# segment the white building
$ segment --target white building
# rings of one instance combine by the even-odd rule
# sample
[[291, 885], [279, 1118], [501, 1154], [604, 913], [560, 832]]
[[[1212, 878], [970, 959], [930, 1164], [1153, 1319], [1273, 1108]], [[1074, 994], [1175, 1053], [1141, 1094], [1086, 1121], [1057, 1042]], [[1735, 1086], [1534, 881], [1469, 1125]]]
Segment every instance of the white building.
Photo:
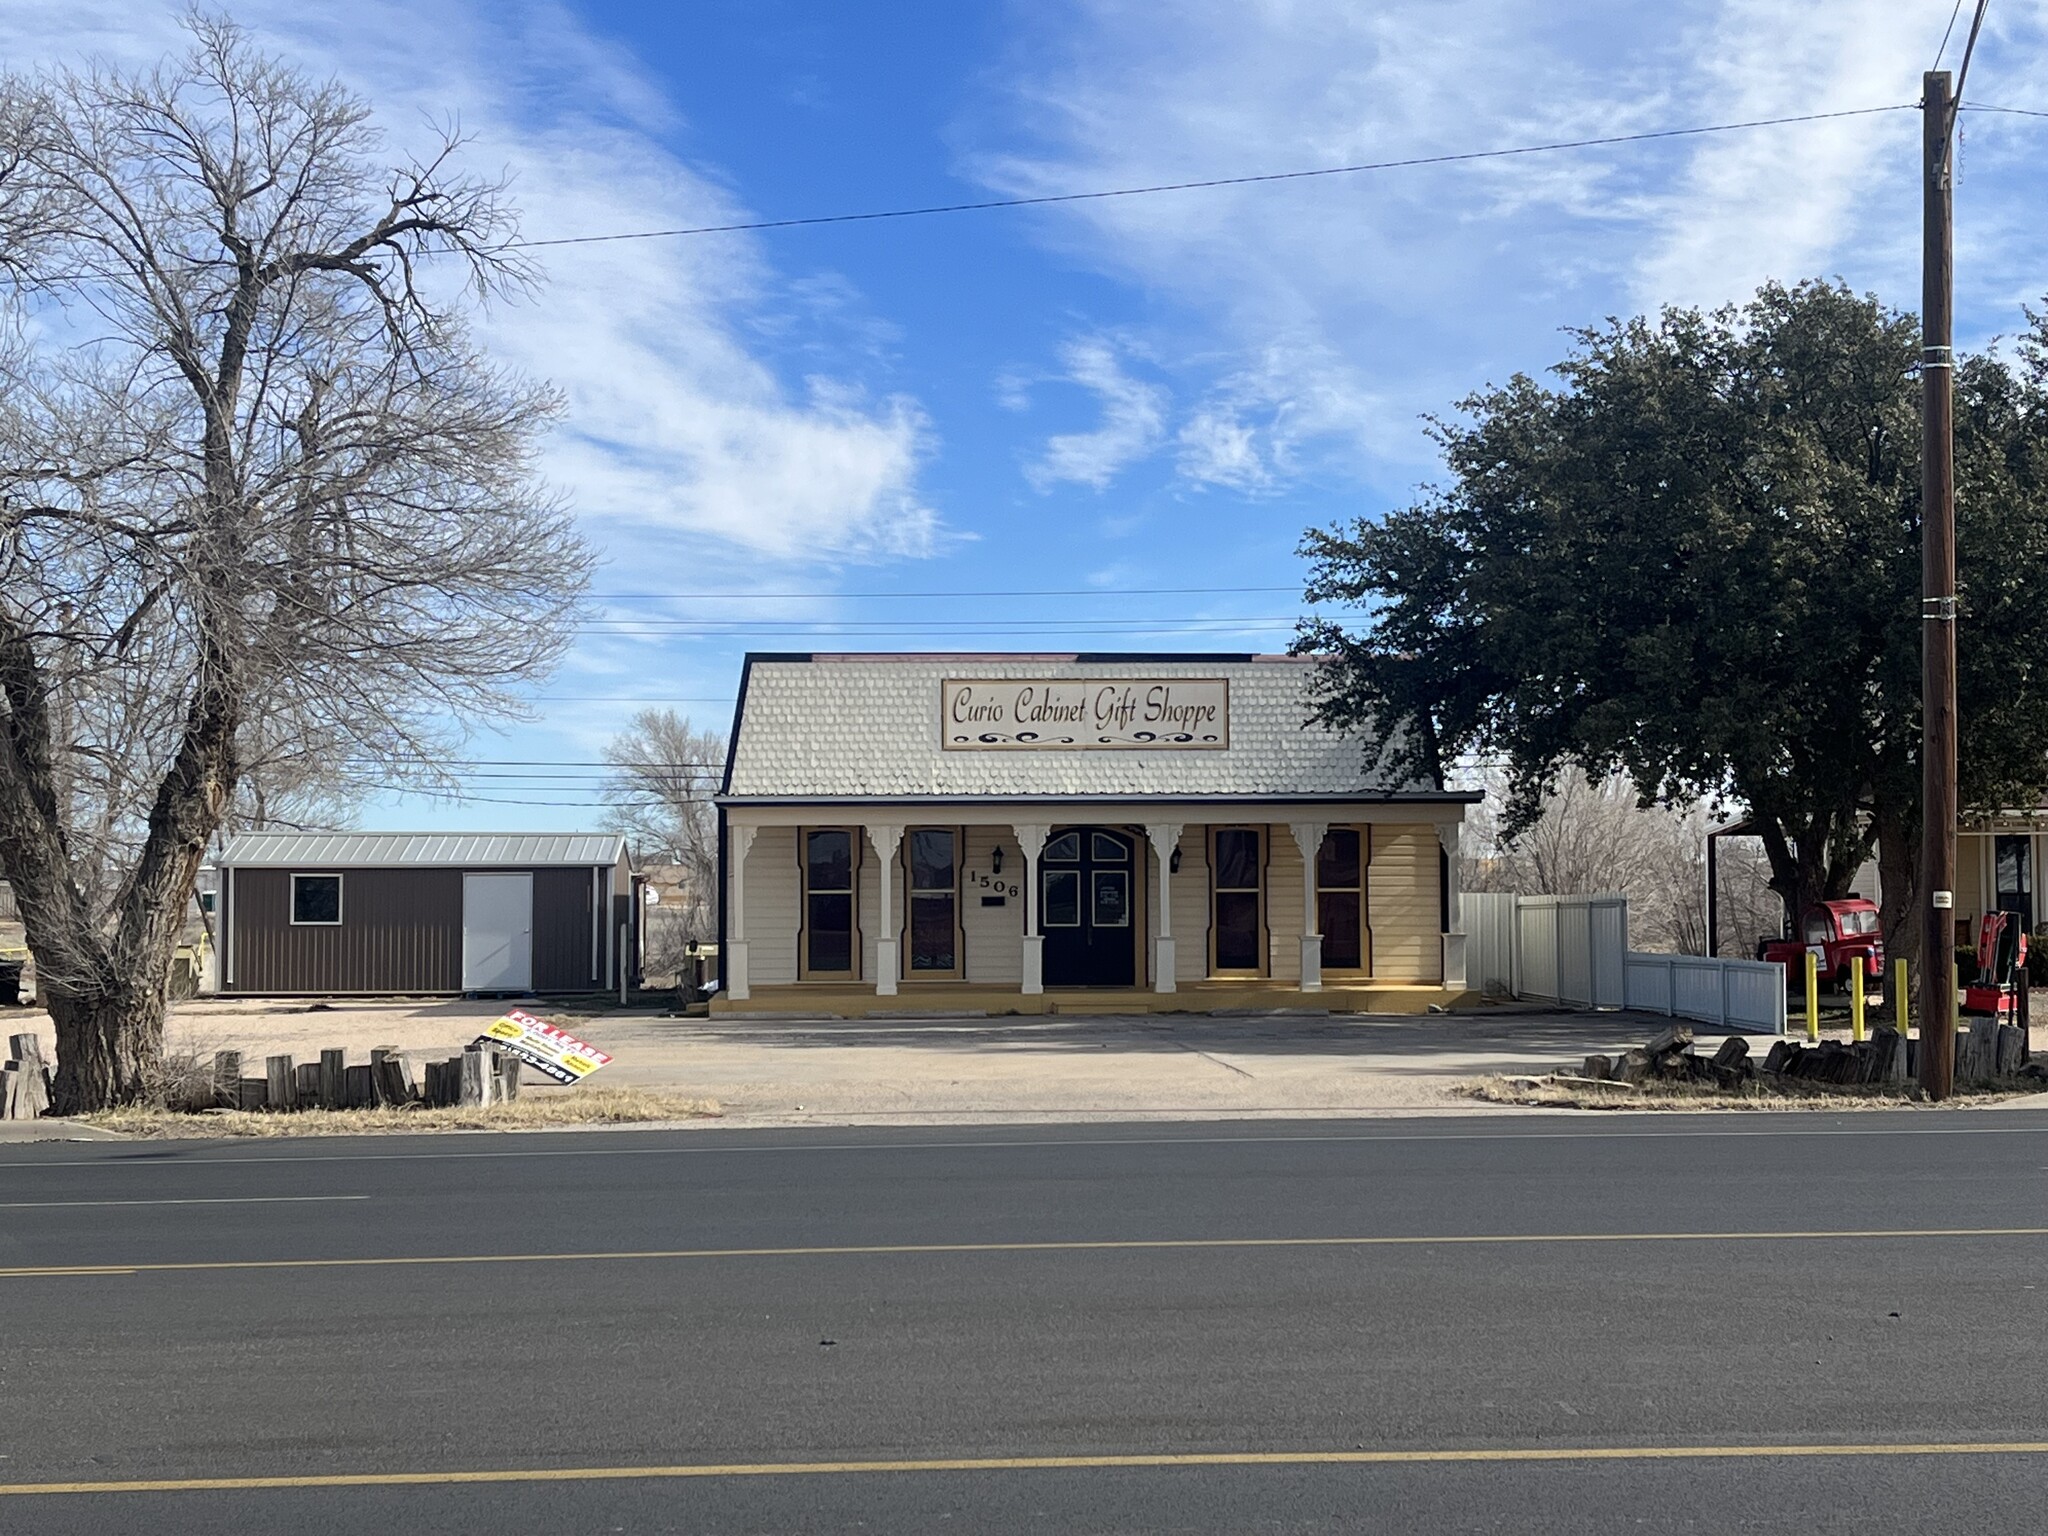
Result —
[[1456, 837], [1473, 794], [1381, 781], [1366, 772], [1364, 748], [1310, 722], [1311, 660], [1253, 655], [818, 655], [751, 655], [745, 664], [720, 805], [722, 1012], [956, 1007], [1029, 1012], [1303, 1004], [1354, 1011], [1418, 1010], [1464, 992], [1462, 936], [1456, 932]]

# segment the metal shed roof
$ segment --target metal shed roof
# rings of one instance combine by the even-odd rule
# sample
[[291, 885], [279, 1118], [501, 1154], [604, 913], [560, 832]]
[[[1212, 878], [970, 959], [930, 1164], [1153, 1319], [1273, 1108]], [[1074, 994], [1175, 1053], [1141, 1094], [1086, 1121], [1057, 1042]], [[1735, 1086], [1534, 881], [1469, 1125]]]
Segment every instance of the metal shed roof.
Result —
[[616, 834], [512, 834], [372, 833], [288, 833], [266, 832], [233, 836], [213, 862], [220, 867], [504, 867], [613, 865], [624, 855], [624, 838]]

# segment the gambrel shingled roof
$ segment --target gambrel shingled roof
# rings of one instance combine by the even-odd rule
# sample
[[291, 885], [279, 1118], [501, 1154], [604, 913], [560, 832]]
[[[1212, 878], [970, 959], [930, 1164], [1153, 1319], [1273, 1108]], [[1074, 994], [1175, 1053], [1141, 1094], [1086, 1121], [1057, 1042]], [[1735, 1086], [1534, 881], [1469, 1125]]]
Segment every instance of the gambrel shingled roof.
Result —
[[[1365, 745], [1312, 724], [1309, 693], [1315, 662], [1311, 658], [1241, 655], [1004, 655], [754, 655], [746, 663], [724, 788], [725, 800], [1068, 797], [1451, 798], [1427, 784], [1395, 784], [1367, 772]], [[941, 685], [946, 679], [1225, 679], [1230, 689], [1229, 746], [1219, 750], [1114, 750], [946, 751], [941, 746]]]

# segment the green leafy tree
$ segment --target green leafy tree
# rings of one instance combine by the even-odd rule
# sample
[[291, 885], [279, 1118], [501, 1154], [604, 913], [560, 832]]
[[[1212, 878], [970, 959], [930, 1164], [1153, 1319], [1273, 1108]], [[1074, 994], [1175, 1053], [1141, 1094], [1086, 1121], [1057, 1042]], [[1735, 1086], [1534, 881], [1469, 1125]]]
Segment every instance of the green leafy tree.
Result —
[[[1509, 765], [1509, 832], [1529, 824], [1563, 768], [1625, 774], [1646, 802], [1738, 802], [1755, 822], [1787, 906], [1842, 894], [1875, 847], [1882, 865], [1887, 942], [1913, 954], [1918, 864], [1919, 510], [1917, 322], [1839, 284], [1766, 285], [1741, 308], [1675, 309], [1579, 331], [1551, 386], [1521, 375], [1460, 402], [1461, 417], [1432, 423], [1450, 476], [1410, 508], [1307, 536], [1311, 602], [1360, 607], [1362, 622], [1325, 618], [1304, 625], [1297, 648], [1327, 654], [1316, 707], [1325, 722], [1366, 735], [1384, 760], [1435, 777], [1459, 754], [1499, 755]], [[1963, 796], [1974, 809], [2037, 804], [2048, 767], [2048, 375], [2038, 319], [2016, 362], [1995, 354], [1969, 359], [1957, 377]]]

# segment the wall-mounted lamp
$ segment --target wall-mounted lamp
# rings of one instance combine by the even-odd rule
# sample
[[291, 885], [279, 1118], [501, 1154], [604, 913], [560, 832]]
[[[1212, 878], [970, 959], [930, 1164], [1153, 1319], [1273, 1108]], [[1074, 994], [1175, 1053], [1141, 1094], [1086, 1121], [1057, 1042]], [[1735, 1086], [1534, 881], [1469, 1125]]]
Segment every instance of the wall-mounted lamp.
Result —
[[1004, 857], [1004, 848], [998, 843], [992, 854], [991, 866], [993, 874], [1000, 875], [1003, 867]]
[[1182, 856], [1180, 848], [1176, 846], [1171, 853], [1168, 862], [1169, 873], [1176, 874], [1180, 871]]

